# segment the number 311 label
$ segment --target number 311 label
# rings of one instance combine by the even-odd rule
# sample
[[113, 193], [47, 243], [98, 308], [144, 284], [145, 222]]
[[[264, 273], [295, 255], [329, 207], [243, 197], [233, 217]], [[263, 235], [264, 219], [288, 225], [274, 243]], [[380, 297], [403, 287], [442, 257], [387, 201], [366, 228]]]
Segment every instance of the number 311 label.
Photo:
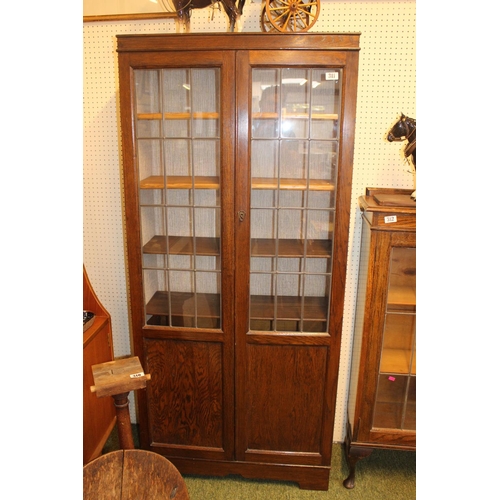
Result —
[[325, 77], [326, 80], [333, 80], [335, 81], [339, 79], [339, 73], [334, 71], [335, 72], [326, 72]]

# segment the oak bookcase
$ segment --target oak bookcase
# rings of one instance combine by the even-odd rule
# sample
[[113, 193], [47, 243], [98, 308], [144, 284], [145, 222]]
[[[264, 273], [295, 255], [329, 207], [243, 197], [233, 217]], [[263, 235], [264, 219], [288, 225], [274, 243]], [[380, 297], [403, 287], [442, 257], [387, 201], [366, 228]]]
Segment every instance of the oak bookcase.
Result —
[[[359, 34], [201, 34], [117, 35], [123, 168], [131, 322], [134, 351], [151, 379], [146, 390], [138, 394], [138, 413], [141, 447], [166, 455], [181, 472], [212, 475], [239, 474], [248, 477], [297, 481], [302, 488], [327, 489], [330, 468], [345, 286], [359, 47]], [[271, 107], [264, 107], [264, 96], [272, 93]]]

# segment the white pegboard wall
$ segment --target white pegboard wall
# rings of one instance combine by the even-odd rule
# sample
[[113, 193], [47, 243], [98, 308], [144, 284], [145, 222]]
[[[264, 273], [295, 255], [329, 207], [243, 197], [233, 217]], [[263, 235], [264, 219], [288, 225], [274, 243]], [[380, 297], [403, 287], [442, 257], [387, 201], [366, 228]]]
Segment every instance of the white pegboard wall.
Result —
[[[385, 141], [386, 133], [402, 112], [416, 119], [416, 0], [390, 1], [348, 1], [322, 0], [320, 16], [310, 32], [361, 32], [361, 46], [359, 73], [349, 249], [340, 369], [334, 436], [334, 441], [342, 441], [345, 433], [346, 403], [355, 306], [361, 225], [357, 199], [368, 186], [414, 188], [414, 179], [402, 154], [402, 144]], [[84, 23], [84, 262], [96, 293], [112, 317], [113, 337], [116, 357], [131, 354], [124, 252], [118, 106], [118, 89], [116, 43], [116, 34], [177, 32], [174, 19]], [[192, 11], [191, 32], [224, 32], [229, 25], [223, 11], [208, 9]], [[260, 16], [262, 4], [246, 1], [239, 29], [245, 32], [260, 32]], [[135, 422], [135, 410], [131, 404], [131, 420]]]

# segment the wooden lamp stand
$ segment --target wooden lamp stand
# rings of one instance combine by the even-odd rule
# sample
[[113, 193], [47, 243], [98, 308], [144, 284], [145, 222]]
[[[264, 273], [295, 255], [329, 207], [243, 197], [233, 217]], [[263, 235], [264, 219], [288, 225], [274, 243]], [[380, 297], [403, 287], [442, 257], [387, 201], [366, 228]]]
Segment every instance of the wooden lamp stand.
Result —
[[92, 370], [95, 385], [90, 387], [91, 392], [95, 392], [98, 398], [113, 396], [116, 411], [119, 440], [121, 449], [134, 449], [134, 444], [131, 425], [128, 396], [130, 391], [141, 389], [146, 387], [146, 383], [151, 377], [149, 374], [145, 375], [138, 357], [131, 357], [93, 365]]

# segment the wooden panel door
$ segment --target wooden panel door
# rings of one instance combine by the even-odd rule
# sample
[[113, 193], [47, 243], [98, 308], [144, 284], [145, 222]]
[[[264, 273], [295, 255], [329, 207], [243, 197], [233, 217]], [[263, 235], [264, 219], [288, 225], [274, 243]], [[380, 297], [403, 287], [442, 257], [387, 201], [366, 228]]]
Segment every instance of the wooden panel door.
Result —
[[317, 51], [278, 52], [256, 51], [238, 52], [237, 60], [238, 148], [236, 172], [236, 208], [241, 216], [236, 224], [236, 259], [238, 266], [236, 277], [237, 459], [243, 461], [306, 465], [324, 467], [330, 465], [344, 291], [352, 152], [342, 137], [351, 135], [354, 127], [354, 103], [348, 96], [356, 77], [356, 53]]
[[[216, 459], [232, 459], [234, 451], [234, 298], [233, 183], [234, 133], [234, 55], [228, 51], [180, 53], [120, 54], [120, 73], [122, 109], [125, 113], [123, 128], [127, 235], [134, 349], [151, 378], [146, 390], [138, 393], [141, 446], [172, 457]], [[127, 112], [132, 120], [127, 123]]]

